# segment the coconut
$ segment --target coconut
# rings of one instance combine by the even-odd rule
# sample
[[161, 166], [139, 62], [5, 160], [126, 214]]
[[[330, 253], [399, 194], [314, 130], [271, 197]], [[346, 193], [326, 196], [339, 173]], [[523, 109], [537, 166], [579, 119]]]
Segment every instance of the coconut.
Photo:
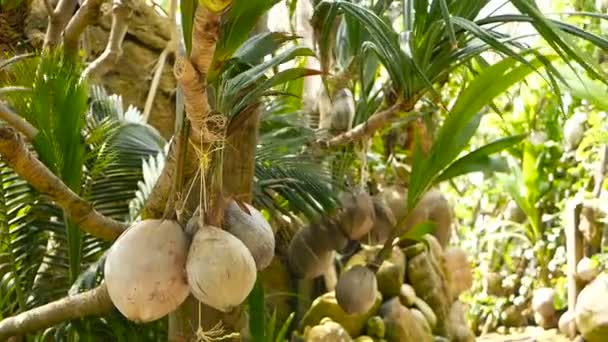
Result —
[[189, 290], [184, 271], [188, 251], [187, 237], [178, 223], [174, 221], [150, 220], [144, 220], [133, 225], [118, 238], [109, 251], [104, 265], [105, 281], [110, 298], [117, 309], [131, 321], [140, 322], [149, 322], [160, 318], [175, 310], [189, 295]]
[[352, 240], [358, 240], [367, 235], [374, 226], [375, 216], [374, 206], [372, 197], [367, 193], [363, 191], [359, 191], [355, 192], [342, 194], [340, 202], [342, 207], [339, 216], [340, 227], [345, 235]]
[[222, 312], [228, 312], [243, 302], [253, 288], [256, 278], [256, 267], [254, 258], [243, 242], [228, 232], [213, 226], [208, 225], [199, 229], [194, 236], [189, 251], [186, 265], [186, 269], [191, 292], [200, 301]]
[[288, 260], [291, 271], [298, 277], [311, 279], [321, 275], [330, 267], [333, 260], [333, 250], [323, 243], [320, 246], [319, 241], [325, 241], [317, 235], [317, 230], [313, 229], [309, 226], [298, 230], [292, 239], [288, 248]]
[[365, 313], [372, 308], [375, 302], [377, 293], [377, 282], [374, 272], [366, 266], [356, 265], [341, 275], [336, 286], [335, 292], [337, 301], [341, 308], [349, 315]]
[[273, 231], [270, 225], [259, 211], [251, 205], [245, 203], [248, 213], [241, 209], [235, 201], [230, 201], [224, 212], [224, 224], [225, 230], [240, 239], [250, 251], [256, 263], [257, 270], [264, 270], [270, 263], [274, 255], [275, 245], [275, 240]]
[[381, 197], [376, 197], [381, 194], [377, 194], [373, 199], [374, 210], [376, 219], [371, 230], [364, 238], [360, 239], [360, 242], [371, 245], [384, 244], [396, 227], [397, 222], [390, 208]]

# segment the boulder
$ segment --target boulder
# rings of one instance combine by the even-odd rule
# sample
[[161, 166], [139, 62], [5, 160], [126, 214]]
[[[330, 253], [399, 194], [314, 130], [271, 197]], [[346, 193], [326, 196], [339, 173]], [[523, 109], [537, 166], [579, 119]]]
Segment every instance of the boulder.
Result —
[[462, 293], [470, 289], [473, 283], [473, 271], [467, 254], [462, 249], [455, 247], [450, 247], [445, 250], [444, 255], [447, 271], [448, 269], [448, 283], [450, 292], [453, 299], [457, 299]]
[[534, 312], [545, 318], [548, 318], [555, 315], [555, 309], [554, 305], [555, 295], [555, 290], [551, 288], [545, 288], [547, 287], [534, 290], [532, 296], [532, 308]]
[[452, 305], [450, 310], [449, 319], [449, 326], [451, 338], [451, 342], [475, 342], [476, 338], [473, 332], [466, 322], [465, 313], [463, 305], [460, 301], [455, 301]]
[[305, 333], [306, 342], [323, 342], [327, 341], [338, 342], [351, 342], [352, 338], [341, 325], [328, 319], [324, 319], [321, 324], [317, 325], [313, 327]]
[[341, 309], [336, 299], [334, 291], [323, 294], [316, 298], [309, 309], [304, 315], [300, 323], [300, 330], [308, 326], [312, 327], [318, 324], [323, 318], [328, 317], [333, 321], [341, 325], [350, 336], [359, 336], [363, 330], [369, 317], [375, 315], [382, 302], [382, 296], [378, 291], [376, 302], [369, 312], [363, 314], [349, 315]]
[[403, 283], [405, 278], [406, 266], [405, 257], [402, 251], [398, 248], [394, 248], [390, 257], [382, 263], [376, 274], [379, 291], [383, 294], [383, 298], [387, 299], [399, 295]]
[[434, 339], [429, 331], [426, 331], [424, 327], [412, 312], [401, 304], [398, 298], [393, 298], [384, 303], [380, 308], [379, 314], [383, 319], [386, 329], [386, 338], [387, 342], [430, 342]]
[[572, 339], [576, 338], [577, 330], [574, 311], [568, 310], [560, 316], [558, 323], [558, 327], [560, 332], [568, 337], [568, 338]]
[[606, 341], [606, 336], [608, 336], [608, 274], [601, 274], [593, 281], [582, 290], [577, 299], [575, 310], [575, 321], [578, 329], [587, 342], [595, 342]]
[[428, 304], [437, 317], [437, 325], [434, 329], [433, 333], [437, 335], [449, 337], [446, 323], [451, 303], [451, 297], [449, 291], [446, 277], [445, 264], [440, 246], [432, 236], [427, 235], [426, 238], [428, 242], [429, 248], [423, 243], [417, 244], [404, 249], [408, 261], [407, 272], [406, 270], [408, 283], [415, 289], [416, 296]]
[[417, 299], [416, 293], [414, 288], [411, 285], [407, 284], [403, 284], [401, 287], [399, 297], [401, 302], [404, 306], [409, 307], [413, 306]]

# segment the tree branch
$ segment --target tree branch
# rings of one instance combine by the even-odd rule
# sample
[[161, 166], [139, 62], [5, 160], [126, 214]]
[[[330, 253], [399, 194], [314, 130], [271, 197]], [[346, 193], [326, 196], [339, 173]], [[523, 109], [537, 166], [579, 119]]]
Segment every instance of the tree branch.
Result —
[[113, 0], [112, 13], [112, 21], [110, 33], [108, 39], [108, 43], [103, 53], [88, 66], [83, 72], [82, 78], [87, 78], [91, 76], [100, 76], [110, 67], [117, 62], [122, 53], [122, 44], [128, 28], [128, 17], [130, 16], [131, 10], [128, 4], [128, 0]]
[[13, 128], [0, 126], [0, 153], [12, 168], [18, 174], [38, 191], [48, 196], [66, 210], [67, 214], [73, 222], [92, 235], [110, 241], [115, 239], [127, 228], [124, 224], [104, 216], [95, 210], [90, 203], [80, 197], [70, 189], [29, 151], [23, 140]]
[[58, 300], [5, 319], [0, 322], [0, 341], [6, 340], [12, 336], [20, 335], [46, 328], [65, 321], [82, 318], [86, 316], [101, 315], [111, 311], [114, 307], [110, 299], [106, 286], [102, 283], [99, 287], [85, 292], [63, 298]]
[[38, 130], [27, 121], [20, 116], [15, 113], [9, 108], [0, 102], [0, 119], [4, 121], [24, 135], [28, 140], [33, 140], [36, 135], [38, 134]]
[[[77, 4], [77, 0], [60, 0], [55, 9], [51, 12], [49, 12], [49, 22], [44, 42], [43, 49], [52, 48], [58, 45], [61, 39], [61, 34], [72, 15], [73, 12]], [[46, 5], [47, 9], [51, 7], [50, 5]]]
[[175, 17], [177, 5], [177, 0], [170, 0], [169, 18], [171, 22], [170, 30], [171, 32], [170, 39], [159, 58], [151, 85], [148, 94], [144, 108], [143, 117], [144, 122], [148, 122], [156, 93], [158, 88], [168, 55], [171, 53], [175, 53], [178, 49], [178, 37]]
[[[190, 58], [178, 55], [174, 68], [176, 78], [184, 94], [184, 103], [187, 115], [192, 124], [189, 135], [191, 143], [195, 146], [200, 146], [201, 133], [204, 129], [205, 121], [209, 111], [206, 88], [206, 78], [214, 53], [219, 31], [221, 14], [211, 12], [204, 6], [198, 6], [195, 16], [192, 43], [192, 52]], [[177, 141], [181, 138], [175, 137], [172, 142], [165, 166], [145, 205], [142, 217], [157, 218], [162, 216], [166, 203], [170, 196], [172, 185], [172, 179], [175, 173], [177, 149]], [[188, 157], [184, 166], [183, 173], [185, 181], [193, 177], [199, 164], [193, 153], [188, 152]]]
[[379, 129], [389, 122], [401, 111], [408, 111], [412, 109], [404, 108], [404, 103], [399, 102], [386, 109], [375, 113], [369, 117], [367, 121], [356, 126], [350, 130], [336, 136], [321, 144], [322, 146], [329, 147], [334, 147], [345, 144], [371, 136]]
[[67, 25], [64, 34], [63, 40], [64, 48], [71, 53], [74, 53], [78, 51], [78, 45], [80, 36], [87, 26], [93, 22], [99, 13], [100, 7], [104, 0], [86, 0], [81, 6], [76, 13], [70, 20]]

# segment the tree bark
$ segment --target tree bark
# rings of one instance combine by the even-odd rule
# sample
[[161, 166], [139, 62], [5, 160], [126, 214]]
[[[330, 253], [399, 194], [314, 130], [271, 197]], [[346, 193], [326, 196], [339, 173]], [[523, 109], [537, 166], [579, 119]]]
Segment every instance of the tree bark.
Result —
[[20, 135], [12, 128], [0, 126], [0, 153], [11, 167], [17, 173], [33, 187], [38, 191], [48, 196], [66, 210], [70, 220], [92, 235], [108, 241], [116, 239], [126, 228], [125, 224], [106, 217], [97, 212], [90, 203], [80, 197], [70, 189], [29, 151]]

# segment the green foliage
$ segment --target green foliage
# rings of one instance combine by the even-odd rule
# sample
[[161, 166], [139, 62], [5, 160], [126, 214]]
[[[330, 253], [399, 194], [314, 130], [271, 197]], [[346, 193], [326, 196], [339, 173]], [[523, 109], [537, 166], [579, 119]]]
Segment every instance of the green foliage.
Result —
[[[475, 133], [482, 117], [477, 113], [497, 96], [501, 94], [514, 84], [522, 80], [533, 70], [526, 65], [519, 64], [514, 58], [508, 57], [492, 66], [485, 69], [474, 79], [468, 85], [460, 94], [449, 114], [439, 131], [427, 158], [423, 158], [419, 150], [414, 153], [413, 167], [408, 194], [408, 207], [413, 208], [422, 195], [446, 167], [448, 167], [463, 150]], [[541, 61], [534, 59], [530, 63], [539, 66]], [[501, 79], [501, 82], [496, 82], [496, 79]]]
[[290, 314], [282, 326], [277, 327], [277, 321], [276, 310], [269, 319], [266, 312], [265, 292], [260, 277], [259, 273], [255, 286], [248, 298], [249, 327], [250, 337], [251, 341], [270, 342], [282, 342], [286, 341], [286, 336], [289, 328], [294, 318], [294, 313]]
[[[138, 182], [142, 179], [142, 159], [159, 154], [164, 144], [157, 131], [141, 122], [140, 113], [132, 107], [125, 112], [120, 97], [106, 95], [101, 88], [93, 88], [89, 99], [86, 85], [80, 82], [77, 66], [65, 62], [60, 55], [50, 54], [20, 61], [10, 66], [4, 80], [5, 84], [17, 81], [32, 88], [30, 95], [8, 96], [9, 103], [40, 131], [32, 143], [37, 154], [47, 166], [83, 197], [92, 202], [100, 213], [119, 220], [127, 220], [129, 213], [129, 203], [134, 197]], [[1, 180], [0, 202], [4, 203], [1, 218], [0, 268], [3, 275], [0, 294], [1, 314], [5, 317], [65, 296], [70, 288], [72, 292], [95, 287], [102, 278], [95, 272], [84, 272], [90, 276], [78, 278], [79, 270], [93, 267], [104, 251], [108, 249], [108, 244], [88, 235], [61, 219], [62, 211], [26, 184], [5, 165]], [[107, 320], [91, 319], [63, 324], [45, 332], [61, 338], [68, 336], [119, 336], [123, 334], [139, 335], [138, 329], [115, 312]]]

